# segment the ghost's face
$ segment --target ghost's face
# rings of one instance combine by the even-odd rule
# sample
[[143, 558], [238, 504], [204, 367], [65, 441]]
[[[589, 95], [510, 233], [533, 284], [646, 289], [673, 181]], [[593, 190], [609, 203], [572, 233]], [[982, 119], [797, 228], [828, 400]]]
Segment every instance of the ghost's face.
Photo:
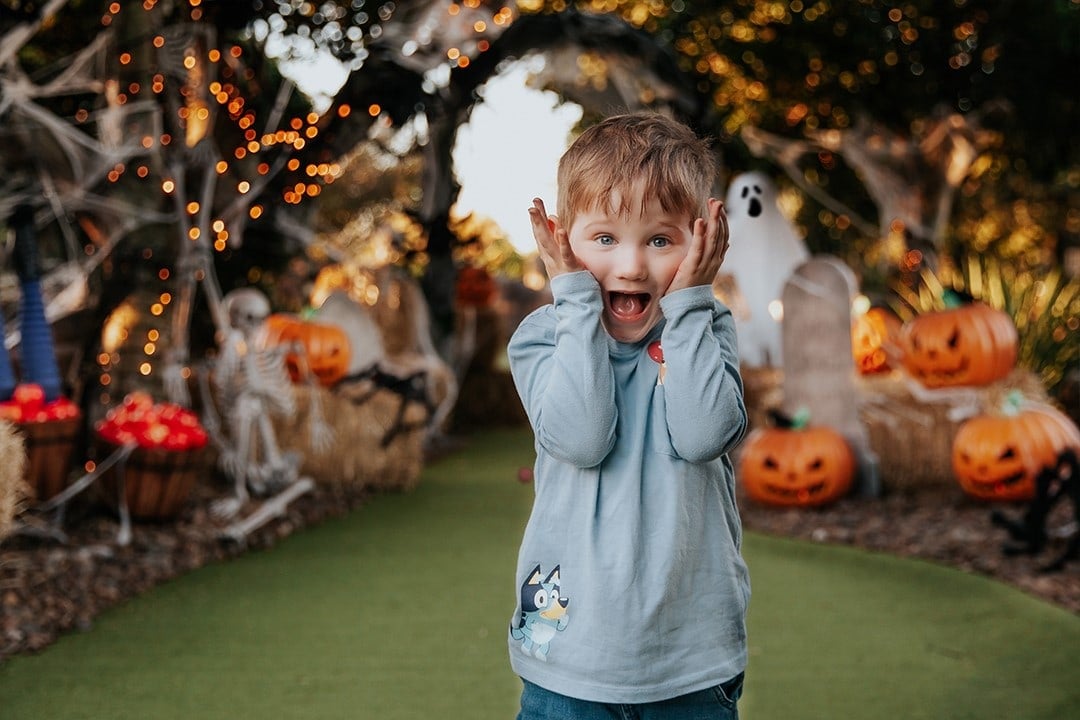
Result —
[[725, 206], [731, 218], [740, 216], [751, 219], [763, 217], [770, 203], [775, 203], [776, 194], [770, 179], [758, 172], [743, 173], [734, 179], [728, 191]]

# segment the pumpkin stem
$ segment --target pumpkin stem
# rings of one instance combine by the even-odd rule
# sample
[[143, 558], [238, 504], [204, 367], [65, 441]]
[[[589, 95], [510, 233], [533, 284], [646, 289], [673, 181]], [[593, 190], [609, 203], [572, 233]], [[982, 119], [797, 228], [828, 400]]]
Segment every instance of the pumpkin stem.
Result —
[[792, 429], [797, 430], [802, 430], [809, 426], [811, 414], [809, 408], [804, 406], [799, 408], [792, 419]]
[[778, 408], [769, 408], [768, 414], [774, 426], [778, 428], [796, 430], [803, 430], [809, 425], [810, 417], [810, 412], [808, 408], [804, 407], [800, 407], [792, 416], [787, 415]]
[[1020, 414], [1023, 408], [1025, 398], [1022, 392], [1018, 389], [1012, 389], [1007, 394], [1001, 404], [1001, 412], [1008, 417], [1014, 417]]
[[946, 309], [955, 309], [960, 307], [964, 304], [959, 293], [952, 289], [946, 289], [942, 294], [942, 301]]

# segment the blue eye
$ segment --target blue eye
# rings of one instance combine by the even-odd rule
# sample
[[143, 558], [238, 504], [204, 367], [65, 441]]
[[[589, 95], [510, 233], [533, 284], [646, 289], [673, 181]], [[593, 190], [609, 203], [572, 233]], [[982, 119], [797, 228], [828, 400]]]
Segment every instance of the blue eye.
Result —
[[670, 245], [671, 243], [670, 239], [666, 237], [661, 236], [657, 236], [650, 240], [650, 245], [654, 247], [660, 248], [664, 248]]
[[611, 245], [615, 244], [615, 240], [612, 236], [608, 235], [601, 235], [596, 237], [596, 242], [601, 245]]

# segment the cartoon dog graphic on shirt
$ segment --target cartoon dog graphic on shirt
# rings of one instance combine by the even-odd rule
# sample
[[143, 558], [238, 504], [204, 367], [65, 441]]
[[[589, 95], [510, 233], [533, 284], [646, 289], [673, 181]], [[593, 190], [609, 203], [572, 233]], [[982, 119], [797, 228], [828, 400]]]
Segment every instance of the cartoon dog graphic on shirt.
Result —
[[521, 587], [521, 614], [517, 627], [510, 626], [510, 634], [513, 639], [520, 641], [524, 652], [531, 653], [540, 660], [546, 661], [550, 642], [557, 632], [565, 629], [569, 621], [567, 610], [569, 599], [560, 595], [560, 567], [556, 566], [542, 581], [541, 566], [538, 564]]

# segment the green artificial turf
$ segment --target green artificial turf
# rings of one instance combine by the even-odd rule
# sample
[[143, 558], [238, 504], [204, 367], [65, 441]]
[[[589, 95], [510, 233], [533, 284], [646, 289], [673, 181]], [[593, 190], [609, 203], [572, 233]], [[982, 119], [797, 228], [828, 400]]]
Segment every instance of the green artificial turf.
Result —
[[[429, 466], [415, 492], [381, 496], [353, 513], [292, 536], [273, 549], [201, 569], [104, 614], [90, 632], [65, 637], [39, 655], [15, 657], [0, 668], [0, 716], [3, 720], [136, 719], [408, 719], [449, 716], [460, 720], [513, 719], [519, 687], [507, 664], [505, 636], [516, 593], [513, 578], [517, 543], [531, 503], [532, 489], [516, 481], [516, 469], [532, 461], [531, 439], [525, 430], [472, 437], [466, 450]], [[750, 619], [751, 660], [741, 714], [744, 720], [851, 718], [994, 718], [1059, 720], [1080, 715], [1080, 618], [994, 582], [936, 566], [842, 548], [815, 546], [750, 534], [744, 547], [754, 586]]]

